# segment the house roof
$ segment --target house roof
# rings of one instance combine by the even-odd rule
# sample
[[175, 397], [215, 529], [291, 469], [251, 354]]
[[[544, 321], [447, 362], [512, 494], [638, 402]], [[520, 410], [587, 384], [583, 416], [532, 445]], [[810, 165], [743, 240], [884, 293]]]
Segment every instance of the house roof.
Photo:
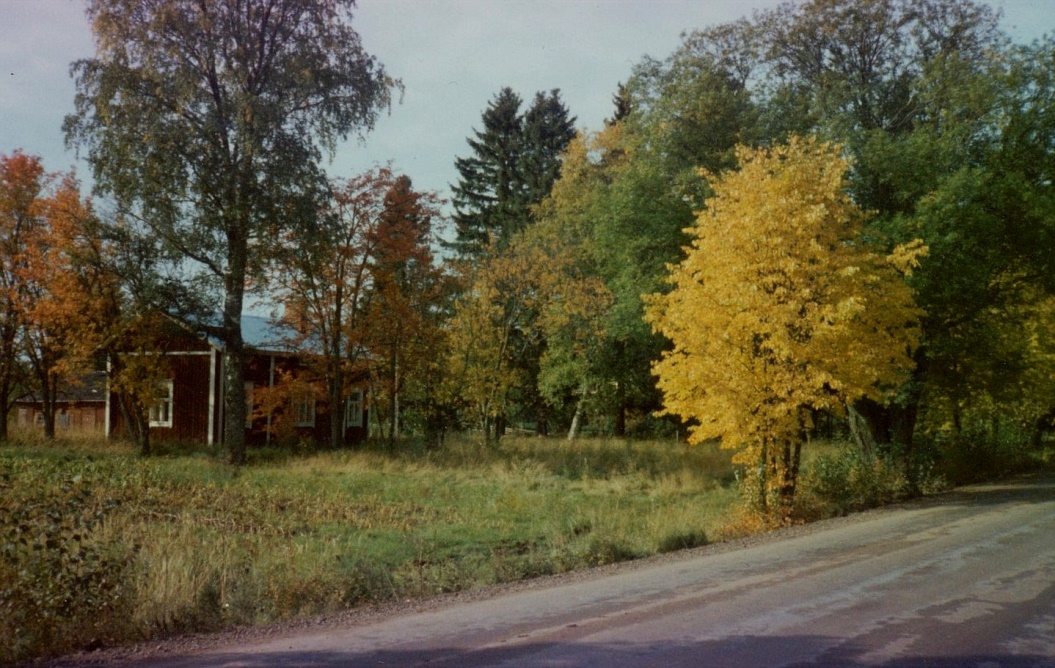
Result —
[[[82, 403], [91, 402], [106, 402], [107, 372], [101, 370], [89, 372], [63, 383], [58, 389], [56, 399], [60, 402]], [[38, 392], [30, 392], [18, 397], [15, 403], [38, 403], [43, 400]]]
[[242, 333], [245, 344], [255, 349], [282, 352], [292, 351], [295, 347], [291, 343], [298, 334], [290, 327], [281, 323], [277, 323], [268, 318], [254, 315], [242, 315]]
[[[292, 327], [264, 316], [242, 314], [242, 335], [245, 345], [250, 348], [264, 352], [290, 353], [303, 351], [305, 346], [297, 343], [299, 335]], [[209, 343], [218, 349], [223, 350], [224, 342], [213, 336], [208, 336]]]

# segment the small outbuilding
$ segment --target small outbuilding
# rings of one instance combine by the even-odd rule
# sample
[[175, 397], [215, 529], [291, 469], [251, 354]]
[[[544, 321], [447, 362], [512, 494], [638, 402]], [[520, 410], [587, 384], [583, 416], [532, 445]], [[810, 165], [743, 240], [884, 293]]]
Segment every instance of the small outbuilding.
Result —
[[[103, 371], [93, 371], [59, 389], [54, 400], [55, 410], [55, 427], [57, 435], [74, 435], [101, 436], [105, 434], [107, 407], [107, 373]], [[43, 400], [37, 393], [29, 393], [17, 399], [14, 403], [14, 424], [20, 431], [27, 432], [43, 428], [44, 422]]]

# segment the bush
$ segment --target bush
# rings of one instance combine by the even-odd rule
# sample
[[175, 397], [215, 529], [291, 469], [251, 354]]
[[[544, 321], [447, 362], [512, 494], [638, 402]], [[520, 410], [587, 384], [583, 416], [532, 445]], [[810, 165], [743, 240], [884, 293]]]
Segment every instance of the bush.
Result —
[[79, 476], [57, 481], [57, 492], [42, 498], [15, 498], [9, 472], [0, 474], [0, 547], [3, 557], [0, 567], [0, 636], [6, 640], [0, 647], [0, 662], [12, 662], [39, 655], [101, 645], [123, 637], [132, 604], [128, 579], [131, 554], [118, 546], [99, 539], [97, 531], [114, 502], [97, 503], [93, 498], [90, 485]]
[[834, 453], [819, 456], [810, 463], [803, 477], [802, 485], [807, 495], [812, 493], [827, 505], [830, 514], [841, 514], [885, 505], [911, 496], [913, 492], [902, 457], [890, 450], [882, 454], [866, 455], [850, 444], [841, 444]]
[[688, 529], [680, 531], [674, 531], [664, 536], [659, 542], [657, 548], [657, 552], [664, 553], [704, 546], [709, 542], [705, 531]]
[[996, 479], [1009, 474], [1030, 470], [1036, 463], [1031, 451], [1030, 435], [1027, 431], [1008, 427], [993, 430], [986, 425], [965, 430], [955, 438], [934, 438], [926, 446], [936, 453], [941, 473], [956, 485]]

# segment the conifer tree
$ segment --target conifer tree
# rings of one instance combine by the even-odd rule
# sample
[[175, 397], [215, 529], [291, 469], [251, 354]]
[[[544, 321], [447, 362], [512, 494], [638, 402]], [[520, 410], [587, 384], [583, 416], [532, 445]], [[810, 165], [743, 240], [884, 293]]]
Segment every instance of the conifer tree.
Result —
[[559, 175], [560, 155], [574, 136], [574, 116], [570, 118], [556, 88], [548, 94], [537, 93], [528, 111], [521, 113], [521, 97], [507, 86], [497, 94], [482, 115], [483, 129], [474, 132], [475, 138], [467, 139], [474, 155], [456, 158], [456, 167], [460, 175], [459, 183], [453, 186], [457, 240], [450, 245], [461, 257], [477, 257], [490, 245], [497, 249], [505, 248], [515, 233], [523, 229], [530, 220], [530, 206], [541, 201]]

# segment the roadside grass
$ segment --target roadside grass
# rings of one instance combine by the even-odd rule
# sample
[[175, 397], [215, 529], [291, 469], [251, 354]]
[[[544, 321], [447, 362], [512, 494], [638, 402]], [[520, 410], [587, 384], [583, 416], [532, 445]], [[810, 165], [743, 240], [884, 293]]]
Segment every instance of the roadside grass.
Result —
[[729, 508], [740, 500], [728, 453], [710, 445], [691, 447], [668, 441], [565, 440], [507, 437], [499, 448], [486, 448], [466, 437], [433, 452], [410, 447], [391, 453], [374, 445], [358, 451], [321, 452], [296, 456], [277, 450], [252, 450], [248, 467], [228, 468], [206, 453], [160, 443], [158, 457], [139, 458], [130, 444], [79, 441], [0, 447], [0, 527], [4, 559], [0, 566], [0, 660], [1, 662], [176, 633], [203, 631], [329, 612], [367, 603], [426, 596], [590, 567], [703, 544], [725, 524]]

